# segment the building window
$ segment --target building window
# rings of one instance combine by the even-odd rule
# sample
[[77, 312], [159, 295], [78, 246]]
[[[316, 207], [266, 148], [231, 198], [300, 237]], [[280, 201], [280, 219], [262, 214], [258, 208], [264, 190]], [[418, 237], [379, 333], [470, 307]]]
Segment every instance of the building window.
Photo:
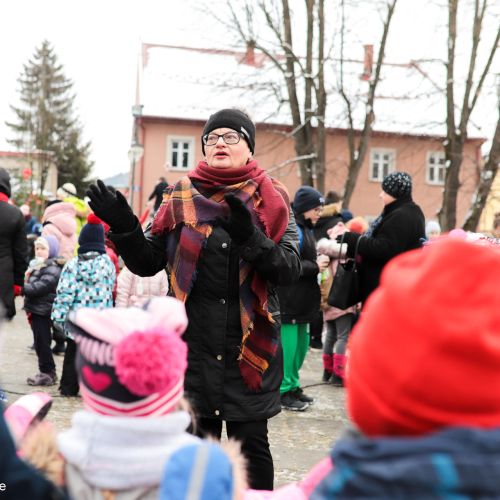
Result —
[[441, 151], [428, 151], [427, 156], [427, 171], [426, 180], [428, 184], [437, 185], [444, 185], [445, 175], [445, 153]]
[[169, 166], [170, 170], [177, 170], [184, 171], [191, 170], [194, 166], [194, 150], [195, 138], [188, 136], [168, 136], [167, 141], [167, 163]]
[[372, 148], [370, 151], [370, 163], [369, 180], [375, 182], [381, 182], [386, 175], [396, 170], [396, 149], [388, 149]]

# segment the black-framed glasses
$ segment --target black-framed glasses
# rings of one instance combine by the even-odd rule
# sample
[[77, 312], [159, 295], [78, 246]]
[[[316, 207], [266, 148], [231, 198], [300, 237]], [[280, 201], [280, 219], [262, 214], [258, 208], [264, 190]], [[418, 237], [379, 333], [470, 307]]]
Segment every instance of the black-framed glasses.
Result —
[[207, 134], [202, 137], [203, 143], [207, 146], [213, 146], [217, 144], [218, 140], [222, 137], [225, 143], [229, 145], [233, 145], [239, 143], [241, 138], [244, 134], [233, 131], [235, 132], [228, 132], [224, 134], [220, 135], [215, 133], [211, 133]]

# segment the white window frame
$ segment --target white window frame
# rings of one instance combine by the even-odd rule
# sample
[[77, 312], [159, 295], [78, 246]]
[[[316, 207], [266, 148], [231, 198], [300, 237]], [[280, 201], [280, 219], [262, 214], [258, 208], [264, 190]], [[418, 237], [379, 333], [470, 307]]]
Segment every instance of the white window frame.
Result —
[[373, 175], [374, 156], [375, 154], [384, 155], [388, 155], [390, 156], [388, 172], [389, 173], [396, 171], [396, 162], [397, 150], [392, 148], [370, 148], [369, 176], [369, 180], [373, 182], [382, 182], [384, 177], [383, 172], [381, 165], [380, 166], [379, 175], [376, 179]]
[[[193, 136], [187, 136], [167, 135], [167, 156], [166, 162], [169, 166], [169, 171], [191, 171], [194, 167], [195, 145], [196, 138]], [[189, 143], [188, 154], [188, 158], [187, 167], [179, 166], [173, 167], [173, 155], [174, 151], [173, 144], [174, 142], [183, 143]], [[181, 148], [181, 152], [183, 151]]]
[[[445, 184], [445, 166], [446, 156], [444, 151], [438, 151], [428, 150], [426, 157], [426, 183], [430, 185], [441, 185], [441, 186]], [[439, 163], [435, 163], [432, 167], [433, 168], [437, 166], [438, 168], [435, 172], [434, 180], [431, 180], [430, 175], [431, 165], [430, 161], [432, 157], [443, 160], [442, 166], [443, 176], [443, 180], [441, 181], [439, 180]]]

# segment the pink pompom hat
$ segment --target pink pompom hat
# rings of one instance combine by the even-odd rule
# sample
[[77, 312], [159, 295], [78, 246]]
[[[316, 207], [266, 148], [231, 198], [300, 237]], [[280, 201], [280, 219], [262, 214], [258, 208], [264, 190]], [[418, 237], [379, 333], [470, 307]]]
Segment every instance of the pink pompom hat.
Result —
[[188, 324], [184, 303], [172, 297], [159, 297], [151, 300], [140, 309], [136, 307], [98, 310], [87, 308], [79, 309], [70, 315], [67, 325], [77, 344], [76, 368], [79, 376], [80, 389], [85, 407], [88, 411], [111, 416], [146, 417], [158, 417], [171, 412], [182, 398], [184, 391], [184, 376], [187, 365], [187, 344], [180, 338]]

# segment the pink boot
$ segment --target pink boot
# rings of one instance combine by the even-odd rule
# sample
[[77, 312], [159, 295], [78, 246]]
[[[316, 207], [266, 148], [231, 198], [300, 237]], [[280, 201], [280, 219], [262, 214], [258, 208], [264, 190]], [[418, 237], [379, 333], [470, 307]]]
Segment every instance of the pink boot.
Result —
[[325, 382], [329, 381], [332, 375], [333, 371], [333, 354], [328, 355], [324, 354], [323, 353], [323, 358], [324, 372], [322, 380]]
[[345, 378], [345, 371], [347, 360], [347, 356], [343, 355], [335, 354], [333, 356], [333, 369], [336, 375], [342, 378]]

